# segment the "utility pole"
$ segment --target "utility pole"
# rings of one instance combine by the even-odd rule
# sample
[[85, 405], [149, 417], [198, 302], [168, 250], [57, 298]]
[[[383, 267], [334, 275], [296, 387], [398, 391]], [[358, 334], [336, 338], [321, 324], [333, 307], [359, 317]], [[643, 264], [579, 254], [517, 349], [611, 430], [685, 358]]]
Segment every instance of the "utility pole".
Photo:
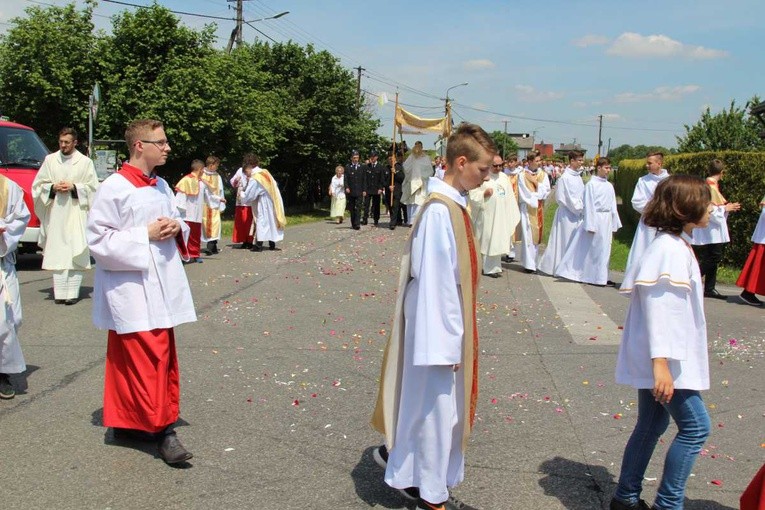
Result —
[[504, 123], [504, 127], [503, 148], [503, 160], [507, 159], [506, 158], [506, 146], [507, 130], [507, 126], [509, 121], [505, 120]]
[[606, 155], [607, 157], [610, 152], [611, 140], [611, 137], [608, 138], [608, 143], [607, 148]]
[[599, 123], [598, 144], [598, 148], [597, 155], [600, 156], [601, 154], [601, 150], [603, 142], [602, 141], [602, 126], [603, 116], [602, 114], [598, 116], [599, 118]]
[[361, 81], [362, 71], [363, 71], [367, 70], [359, 65], [356, 69], [358, 73], [357, 82], [357, 109], [359, 113], [361, 110]]
[[236, 1], [236, 25], [231, 34], [227, 48], [227, 54], [231, 52], [234, 42], [236, 42], [237, 49], [243, 44], [243, 0], [226, 0], [230, 3]]

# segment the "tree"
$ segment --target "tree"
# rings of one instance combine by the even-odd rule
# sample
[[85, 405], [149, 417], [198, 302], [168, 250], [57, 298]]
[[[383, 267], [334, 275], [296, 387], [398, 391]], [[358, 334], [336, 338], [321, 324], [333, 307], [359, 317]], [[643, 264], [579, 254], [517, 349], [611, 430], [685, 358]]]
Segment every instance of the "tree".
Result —
[[660, 146], [651, 146], [641, 145], [633, 146], [625, 144], [618, 147], [611, 149], [607, 155], [611, 161], [612, 165], [617, 166], [622, 159], [644, 159], [649, 153], [656, 152], [661, 152], [665, 154], [672, 154], [677, 152], [675, 148], [670, 149]]
[[0, 103], [4, 114], [21, 123], [34, 126], [41, 137], [49, 146], [57, 146], [58, 131], [65, 126], [71, 126], [81, 132], [86, 132], [88, 115], [88, 99], [95, 82], [93, 71], [96, 67], [97, 54], [95, 50], [98, 37], [93, 33], [92, 14], [95, 2], [87, 0], [83, 9], [77, 12], [73, 3], [62, 7], [54, 6], [43, 8], [34, 5], [25, 10], [27, 18], [16, 18], [12, 20], [13, 27], [0, 38]]
[[503, 159], [517, 152], [518, 150], [518, 144], [508, 135], [502, 131], [494, 130], [490, 135]]
[[756, 119], [749, 114], [749, 109], [761, 100], [756, 95], [742, 108], [737, 107], [733, 99], [728, 110], [724, 109], [716, 114], [712, 114], [709, 107], [702, 114], [700, 120], [692, 126], [685, 125], [686, 135], [677, 137], [679, 152], [719, 151], [726, 150], [751, 151], [765, 150], [765, 142], [759, 136], [759, 127]]

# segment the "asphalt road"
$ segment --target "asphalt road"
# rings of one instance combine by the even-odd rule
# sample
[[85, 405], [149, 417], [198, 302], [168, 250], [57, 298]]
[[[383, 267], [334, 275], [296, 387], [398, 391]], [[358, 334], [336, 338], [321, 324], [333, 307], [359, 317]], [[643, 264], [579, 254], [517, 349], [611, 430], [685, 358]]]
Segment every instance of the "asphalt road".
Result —
[[[382, 440], [367, 424], [376, 393], [381, 354], [391, 322], [400, 251], [408, 230], [366, 227], [359, 231], [321, 221], [288, 229], [280, 250], [260, 253], [230, 249], [224, 240], [222, 253], [187, 268], [200, 320], [176, 329], [182, 378], [181, 439], [196, 456], [184, 470], [167, 467], [157, 456], [153, 446], [140, 443], [116, 445], [101, 424], [103, 370], [106, 333], [93, 329], [89, 297], [72, 307], [53, 304], [51, 274], [39, 270], [39, 257], [24, 257], [19, 264], [24, 316], [21, 339], [29, 370], [14, 379], [21, 391], [14, 400], [0, 402], [0, 507], [7, 509], [240, 509], [349, 509], [405, 507], [405, 501], [382, 483], [382, 470], [373, 463], [370, 450]], [[625, 444], [636, 420], [635, 391], [612, 382], [619, 328], [628, 302], [613, 289], [584, 286], [524, 274], [513, 264], [500, 279], [482, 278], [479, 310], [481, 343], [479, 417], [467, 454], [466, 480], [453, 494], [480, 509], [557, 509], [586, 510], [607, 508]], [[765, 457], [765, 310], [714, 300], [707, 302], [712, 388], [704, 394], [714, 428], [688, 484], [686, 509], [737, 509], [739, 496]], [[663, 456], [674, 431], [672, 426], [659, 445], [646, 476], [645, 498], [652, 501]], [[91, 272], [84, 280], [84, 295], [93, 290]]]

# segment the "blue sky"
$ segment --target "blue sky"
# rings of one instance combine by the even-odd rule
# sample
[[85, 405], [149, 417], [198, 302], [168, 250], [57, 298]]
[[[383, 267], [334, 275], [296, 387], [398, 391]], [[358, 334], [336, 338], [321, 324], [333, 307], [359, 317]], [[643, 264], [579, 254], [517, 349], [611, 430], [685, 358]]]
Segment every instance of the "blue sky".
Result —
[[[714, 112], [728, 106], [733, 98], [741, 106], [756, 92], [765, 98], [765, 57], [761, 49], [765, 36], [757, 22], [765, 12], [762, 0], [630, 1], [433, 1], [245, 0], [245, 20], [253, 20], [289, 10], [289, 14], [277, 20], [254, 22], [255, 26], [275, 41], [309, 42], [338, 56], [347, 68], [363, 66], [362, 89], [372, 94], [386, 93], [392, 102], [379, 107], [370, 95], [369, 106], [383, 122], [380, 132], [388, 137], [392, 133], [393, 99], [398, 88], [401, 100], [411, 112], [428, 118], [442, 115], [446, 89], [467, 81], [468, 85], [451, 89], [455, 121], [466, 120], [480, 124], [489, 131], [504, 129], [507, 120], [509, 132], [534, 132], [547, 143], [581, 142], [591, 155], [597, 151], [597, 115], [603, 115], [603, 147], [630, 144], [676, 145], [675, 135], [684, 133], [683, 124], [693, 124], [708, 105]], [[233, 4], [222, 0], [159, 0], [168, 9], [234, 18]], [[7, 30], [9, 19], [22, 14], [25, 6], [67, 3], [60, 0], [0, 0], [0, 32]], [[108, 27], [110, 16], [128, 7], [101, 2], [96, 9], [96, 26]], [[220, 46], [224, 47], [235, 22], [217, 19]], [[186, 26], [199, 27], [213, 20], [179, 15]], [[245, 25], [245, 41], [264, 36]], [[433, 136], [409, 135], [407, 140], [422, 139], [432, 147]], [[148, 0], [124, 0], [130, 3], [149, 5]]]

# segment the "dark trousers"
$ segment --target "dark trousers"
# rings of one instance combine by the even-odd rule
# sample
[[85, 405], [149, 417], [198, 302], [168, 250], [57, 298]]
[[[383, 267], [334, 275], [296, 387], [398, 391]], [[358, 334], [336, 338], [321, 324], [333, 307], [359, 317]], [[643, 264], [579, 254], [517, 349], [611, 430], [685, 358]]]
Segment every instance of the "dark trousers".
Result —
[[701, 276], [705, 277], [704, 286], [704, 292], [708, 293], [715, 290], [718, 265], [720, 264], [723, 254], [724, 243], [714, 243], [716, 244], [698, 245], [693, 245], [693, 249], [696, 255], [699, 265]]
[[381, 198], [379, 194], [367, 194], [364, 198], [363, 224], [367, 224], [368, 219], [370, 210], [370, 203], [371, 207], [372, 217], [375, 225], [377, 225], [379, 221], [380, 215], [380, 200]]
[[403, 224], [408, 223], [408, 212], [406, 206], [402, 206], [400, 202], [402, 194], [400, 193], [393, 193], [393, 202], [390, 213], [390, 222], [389, 226], [393, 227], [399, 224], [402, 224], [402, 210], [403, 212]]
[[362, 201], [362, 197], [358, 197], [347, 195], [347, 208], [350, 212], [351, 226], [356, 229], [360, 228], [360, 221]]

